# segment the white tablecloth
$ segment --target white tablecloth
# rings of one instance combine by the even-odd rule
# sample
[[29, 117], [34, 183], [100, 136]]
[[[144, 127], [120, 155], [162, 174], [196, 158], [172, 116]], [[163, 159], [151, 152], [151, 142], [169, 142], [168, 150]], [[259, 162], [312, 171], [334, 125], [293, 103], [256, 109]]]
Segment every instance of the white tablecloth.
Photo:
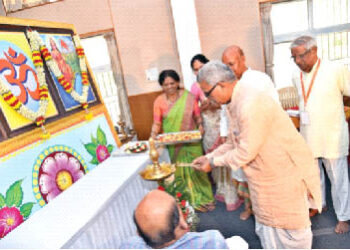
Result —
[[[133, 221], [133, 211], [145, 194], [158, 186], [156, 182], [145, 181], [138, 174], [150, 161], [147, 153], [134, 156], [126, 157], [111, 157], [105, 161], [44, 207], [35, 213], [26, 221], [0, 241], [0, 248], [30, 248], [34, 249], [43, 248], [117, 248], [122, 240], [137, 233]], [[160, 162], [164, 161], [169, 162], [169, 156], [167, 150], [162, 150], [160, 158]]]

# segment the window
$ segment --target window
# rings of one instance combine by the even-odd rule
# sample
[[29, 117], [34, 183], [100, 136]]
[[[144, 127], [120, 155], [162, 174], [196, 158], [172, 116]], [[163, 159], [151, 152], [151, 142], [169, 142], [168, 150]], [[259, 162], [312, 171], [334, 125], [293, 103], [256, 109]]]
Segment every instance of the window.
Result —
[[120, 113], [120, 109], [118, 100], [118, 96], [117, 87], [113, 76], [113, 72], [111, 66], [111, 62], [110, 58], [107, 44], [105, 39], [103, 35], [82, 39], [82, 44], [84, 48], [86, 55], [88, 61], [97, 83], [103, 100], [106, 106], [114, 126], [116, 126], [119, 119]]
[[349, 67], [350, 65], [350, 0], [294, 0], [292, 1], [277, 1], [272, 4], [271, 18], [274, 40], [274, 71], [276, 88], [280, 88], [291, 85], [291, 73], [295, 70], [296, 66], [290, 58], [290, 51], [289, 47], [292, 40], [299, 36], [307, 34], [311, 35], [317, 39], [318, 47], [318, 54], [320, 58], [337, 61], [341, 62]]
[[118, 54], [118, 50], [115, 38], [115, 34], [113, 31], [109, 31], [81, 39], [85, 52], [96, 81], [99, 87], [102, 98], [114, 125], [117, 130], [122, 132], [124, 124], [125, 124], [126, 132], [133, 132], [133, 124], [126, 90], [120, 61]]

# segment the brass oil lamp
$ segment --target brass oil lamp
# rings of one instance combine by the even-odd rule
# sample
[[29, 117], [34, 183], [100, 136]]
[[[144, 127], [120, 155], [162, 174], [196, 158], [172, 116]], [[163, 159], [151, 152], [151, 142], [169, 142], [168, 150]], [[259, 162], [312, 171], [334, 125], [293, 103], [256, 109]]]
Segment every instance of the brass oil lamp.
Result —
[[150, 137], [149, 142], [149, 152], [150, 160], [151, 158], [153, 164], [147, 165], [145, 169], [144, 170], [140, 172], [141, 177], [146, 180], [151, 180], [156, 181], [164, 179], [168, 177], [175, 172], [176, 169], [174, 164], [162, 162], [163, 163], [159, 163], [159, 154], [156, 148], [154, 139]]

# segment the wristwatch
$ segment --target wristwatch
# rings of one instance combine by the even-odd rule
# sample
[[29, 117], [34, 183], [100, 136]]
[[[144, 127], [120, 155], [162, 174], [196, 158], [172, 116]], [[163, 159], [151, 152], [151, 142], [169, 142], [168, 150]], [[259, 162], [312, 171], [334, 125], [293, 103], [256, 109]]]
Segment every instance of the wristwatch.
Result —
[[209, 162], [210, 166], [212, 169], [215, 168], [214, 162], [214, 158], [213, 157], [209, 159]]

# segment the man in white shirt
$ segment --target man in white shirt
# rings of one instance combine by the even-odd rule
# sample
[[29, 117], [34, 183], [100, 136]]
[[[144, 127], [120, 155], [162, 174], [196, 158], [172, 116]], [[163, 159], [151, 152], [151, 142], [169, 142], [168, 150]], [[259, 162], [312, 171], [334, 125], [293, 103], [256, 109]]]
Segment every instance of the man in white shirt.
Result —
[[[279, 103], [279, 98], [277, 90], [274, 87], [274, 85], [270, 77], [266, 74], [262, 72], [250, 69], [246, 65], [245, 56], [243, 50], [239, 46], [233, 45], [225, 49], [222, 55], [222, 62], [228, 66], [232, 70], [239, 81], [238, 84], [252, 85], [253, 88], [262, 91], [267, 92], [275, 100]], [[244, 198], [245, 204], [245, 211], [241, 213], [240, 218], [244, 220], [248, 219], [252, 213], [251, 202], [249, 196], [249, 191], [245, 175], [240, 169], [232, 173], [232, 178], [238, 182], [238, 192], [240, 196]]]
[[243, 50], [239, 46], [233, 45], [225, 49], [222, 56], [222, 62], [229, 66], [241, 83], [249, 84], [253, 84], [254, 88], [262, 91], [266, 91], [269, 95], [273, 97], [273, 99], [279, 102], [279, 96], [270, 77], [266, 73], [250, 69], [246, 65], [245, 56]]
[[324, 208], [326, 204], [325, 197], [325, 189], [324, 172], [322, 168], [323, 163], [331, 183], [331, 191], [333, 203], [338, 222], [335, 228], [335, 233], [345, 233], [349, 231], [349, 225], [347, 221], [350, 219], [350, 185], [348, 177], [348, 164], [347, 160], [349, 141], [348, 125], [345, 119], [343, 100], [343, 95], [350, 96], [350, 78], [348, 70], [342, 65], [333, 62], [329, 62], [319, 59], [317, 55], [317, 44], [315, 39], [309, 36], [303, 36], [294, 40], [291, 45], [291, 50], [292, 58], [300, 70], [293, 75], [293, 83], [297, 89], [299, 94], [300, 126], [300, 131], [313, 152], [314, 157], [320, 168], [323, 204]]

